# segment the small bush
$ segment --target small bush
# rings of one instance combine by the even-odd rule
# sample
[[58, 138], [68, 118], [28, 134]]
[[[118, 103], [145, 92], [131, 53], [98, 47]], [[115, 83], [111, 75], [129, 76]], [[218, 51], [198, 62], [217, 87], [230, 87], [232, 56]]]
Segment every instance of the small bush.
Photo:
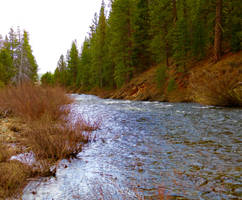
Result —
[[207, 71], [204, 71], [200, 73], [193, 73], [190, 78], [191, 90], [194, 99], [199, 103], [212, 105], [223, 106], [242, 106], [242, 85], [241, 81], [242, 79], [242, 75], [239, 69], [233, 68], [229, 68], [226, 70], [219, 70], [211, 72]]
[[0, 81], [0, 88], [3, 88], [5, 86], [4, 82]]
[[174, 78], [171, 78], [168, 83], [167, 90], [169, 92], [174, 91], [172, 90], [176, 89], [176, 82]]
[[157, 70], [156, 76], [157, 84], [159, 88], [163, 88], [164, 85], [166, 80], [167, 74], [167, 67], [165, 65], [161, 65], [163, 66], [160, 66]]
[[87, 143], [89, 137], [88, 133], [84, 134], [84, 130], [88, 129], [91, 130], [95, 129], [95, 127], [92, 127], [83, 121], [79, 120], [74, 125], [70, 125], [68, 122], [64, 121], [65, 120], [52, 123], [48, 116], [46, 116], [40, 120], [35, 122], [31, 125], [32, 127], [30, 131], [26, 133], [26, 145], [30, 146], [32, 150], [36, 156], [39, 160], [45, 159], [58, 160], [74, 156], [81, 151], [83, 143]]

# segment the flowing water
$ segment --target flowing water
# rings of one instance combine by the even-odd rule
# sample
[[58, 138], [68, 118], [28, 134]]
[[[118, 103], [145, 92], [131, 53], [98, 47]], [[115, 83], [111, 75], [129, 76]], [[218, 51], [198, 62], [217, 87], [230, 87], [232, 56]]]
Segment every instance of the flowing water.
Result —
[[159, 199], [158, 196], [169, 196], [169, 199], [240, 199], [242, 195], [242, 127], [242, 110], [204, 106], [196, 104], [150, 102], [130, 101], [103, 99], [88, 95], [73, 95], [76, 101], [72, 108], [72, 116], [73, 120], [80, 115], [92, 121], [101, 121], [100, 129], [94, 132], [92, 141], [84, 147], [78, 158], [71, 161], [64, 160], [60, 163], [55, 177], [41, 179], [30, 182], [24, 191], [22, 199], [27, 200], [35, 199], [48, 200], [85, 199], [89, 200], [104, 199]]

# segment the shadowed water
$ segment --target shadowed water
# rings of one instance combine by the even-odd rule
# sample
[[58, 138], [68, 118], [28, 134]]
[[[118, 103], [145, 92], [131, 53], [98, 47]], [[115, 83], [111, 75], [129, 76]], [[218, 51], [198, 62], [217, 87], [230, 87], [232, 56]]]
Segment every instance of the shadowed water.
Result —
[[145, 199], [157, 199], [158, 191], [172, 199], [237, 199], [242, 196], [242, 174], [241, 170], [242, 154], [242, 128], [242, 109], [218, 108], [193, 104], [149, 102], [110, 100], [100, 99], [94, 96], [82, 95], [72, 95], [77, 99], [72, 108], [72, 120], [81, 115], [86, 119], [93, 121], [101, 121], [100, 129], [93, 133], [92, 142], [87, 145], [75, 160], [61, 162], [57, 171], [56, 177], [40, 179], [29, 183], [25, 190], [22, 198], [26, 200], [37, 199], [45, 200], [74, 199], [112, 199], [116, 200], [123, 199], [138, 199], [139, 196]]

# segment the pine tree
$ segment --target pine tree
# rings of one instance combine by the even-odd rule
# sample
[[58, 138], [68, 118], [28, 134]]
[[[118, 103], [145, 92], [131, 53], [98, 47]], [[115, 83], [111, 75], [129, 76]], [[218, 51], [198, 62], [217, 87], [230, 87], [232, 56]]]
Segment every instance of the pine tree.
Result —
[[24, 30], [22, 45], [23, 56], [22, 61], [23, 59], [22, 65], [23, 63], [23, 69], [25, 70], [26, 67], [26, 73], [28, 70], [27, 76], [28, 74], [29, 79], [34, 82], [37, 81], [38, 76], [37, 73], [38, 67], [34, 56], [33, 55], [31, 47], [29, 43], [29, 36], [27, 32], [25, 31]]
[[9, 48], [15, 70], [15, 75], [13, 78], [13, 82], [18, 83], [18, 84], [23, 82], [24, 81], [33, 81], [33, 82], [37, 81], [38, 77], [37, 73], [38, 67], [34, 57], [32, 53], [32, 51], [31, 47], [29, 43], [29, 36], [27, 32], [25, 30], [22, 34], [20, 29], [18, 27], [18, 31], [16, 34], [11, 28], [9, 35], [8, 48]]
[[130, 80], [132, 76], [133, 70], [132, 56], [133, 46], [133, 18], [134, 0], [117, 0], [113, 2], [109, 20], [110, 27], [111, 31], [110, 30], [111, 38], [110, 45], [109, 50], [110, 48], [110, 53], [113, 57], [114, 65], [115, 63], [114, 77], [117, 87], [121, 87], [124, 83]]
[[91, 72], [91, 70], [90, 66], [92, 61], [90, 45], [90, 40], [87, 38], [86, 38], [83, 44], [80, 60], [80, 66], [78, 74], [78, 86], [82, 88], [83, 90], [87, 90], [91, 89], [91, 78], [89, 78], [93, 75], [89, 72]]
[[223, 0], [216, 0], [216, 10], [215, 27], [214, 44], [214, 58], [215, 62], [219, 61], [221, 59], [222, 49], [222, 4]]
[[189, 29], [188, 15], [191, 13], [188, 13], [188, 8], [187, 0], [181, 0], [179, 6], [179, 14], [178, 19], [175, 26], [173, 33], [173, 42], [172, 40], [173, 46], [173, 56], [176, 65], [184, 67], [186, 71], [186, 64], [189, 57], [190, 50], [191, 46], [191, 35]]
[[148, 68], [150, 66], [151, 62], [149, 45], [150, 43], [150, 33], [149, 35], [150, 27], [149, 4], [149, 0], [138, 0], [136, 4], [135, 14], [134, 19], [134, 32], [133, 36], [134, 40], [133, 41], [133, 64], [135, 67], [135, 71], [137, 72], [141, 72]]
[[55, 83], [60, 85], [64, 87], [68, 85], [68, 76], [67, 65], [64, 59], [64, 57], [65, 56], [61, 55], [58, 62], [57, 67], [54, 74], [54, 81]]
[[77, 77], [79, 65], [80, 61], [79, 63], [79, 57], [77, 48], [75, 40], [72, 44], [71, 49], [69, 53], [67, 62], [68, 62], [69, 75], [70, 79], [70, 86], [75, 87], [77, 82]]
[[105, 8], [104, 1], [102, 1], [102, 4], [99, 17], [98, 23], [96, 29], [96, 38], [94, 46], [95, 48], [95, 53], [93, 59], [93, 63], [95, 66], [95, 70], [97, 73], [97, 78], [98, 78], [97, 82], [97, 86], [101, 88], [104, 86], [105, 63], [106, 49], [105, 50], [106, 44], [105, 46], [106, 40], [106, 26], [107, 28], [105, 13]]
[[50, 72], [46, 72], [46, 73], [42, 75], [41, 80], [41, 84], [47, 86], [53, 86], [54, 84], [54, 77], [52, 73]]
[[196, 0], [193, 6], [194, 13], [192, 17], [192, 31], [191, 48], [192, 56], [198, 60], [199, 60], [205, 56], [206, 52], [206, 46], [208, 41], [207, 37], [206, 22], [206, 14], [205, 6], [206, 6], [204, 1], [202, 0]]
[[161, 0], [153, 0], [150, 4], [150, 32], [152, 39], [150, 43], [150, 47], [152, 56], [155, 63], [165, 62], [168, 67], [169, 65], [169, 58], [171, 55], [171, 47], [172, 45], [171, 34], [173, 30], [174, 24], [175, 24], [177, 19], [176, 6], [176, 1], [165, 0], [159, 1]]
[[3, 48], [0, 49], [0, 81], [6, 85], [10, 82], [11, 79], [14, 75], [14, 68], [13, 63], [10, 52], [8, 49], [3, 47]]

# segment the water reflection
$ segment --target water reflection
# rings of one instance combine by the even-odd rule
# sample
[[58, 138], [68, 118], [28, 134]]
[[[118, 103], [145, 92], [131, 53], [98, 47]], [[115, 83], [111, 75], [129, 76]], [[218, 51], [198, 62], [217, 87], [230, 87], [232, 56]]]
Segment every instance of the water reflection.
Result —
[[227, 199], [238, 198], [242, 195], [241, 166], [242, 156], [241, 139], [242, 110], [218, 108], [193, 104], [175, 104], [155, 102], [139, 102], [112, 100], [104, 100], [94, 96], [82, 95], [75, 95], [76, 103], [72, 108], [72, 119], [82, 114], [84, 118], [91, 120], [102, 120], [101, 129], [94, 133], [95, 139], [78, 155], [79, 159], [72, 160], [72, 162], [62, 161], [58, 170], [56, 178], [43, 179], [31, 182], [25, 189], [23, 199], [125, 199], [135, 199], [139, 196], [146, 199], [158, 199], [157, 195], [168, 195], [172, 199]]

